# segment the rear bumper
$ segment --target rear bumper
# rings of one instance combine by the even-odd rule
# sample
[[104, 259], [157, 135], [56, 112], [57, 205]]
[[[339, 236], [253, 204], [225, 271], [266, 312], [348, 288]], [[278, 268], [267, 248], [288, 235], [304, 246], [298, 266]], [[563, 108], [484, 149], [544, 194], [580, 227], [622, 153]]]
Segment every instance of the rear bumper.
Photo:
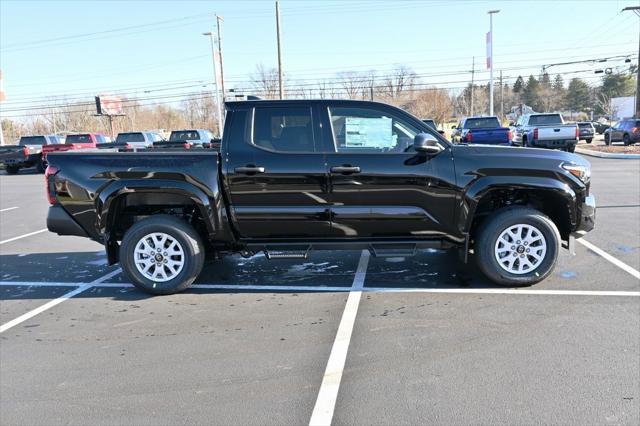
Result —
[[54, 205], [49, 207], [47, 218], [47, 227], [49, 231], [61, 235], [71, 235], [75, 236], [88, 237], [87, 233], [84, 230], [60, 205]]
[[579, 210], [580, 214], [578, 225], [575, 232], [574, 231], [574, 236], [579, 237], [585, 233], [590, 231], [595, 228], [596, 210], [596, 201], [594, 195], [590, 195], [586, 197]]
[[573, 139], [569, 140], [532, 140], [529, 145], [533, 147], [544, 148], [552, 148], [550, 149], [559, 148], [565, 148], [569, 146], [576, 145], [578, 140]]

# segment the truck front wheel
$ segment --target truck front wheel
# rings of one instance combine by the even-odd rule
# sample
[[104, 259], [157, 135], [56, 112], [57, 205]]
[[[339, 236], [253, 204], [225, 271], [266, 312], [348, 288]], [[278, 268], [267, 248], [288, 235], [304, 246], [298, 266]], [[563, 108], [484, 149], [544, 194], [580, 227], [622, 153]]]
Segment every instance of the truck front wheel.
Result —
[[526, 286], [534, 284], [548, 277], [555, 267], [558, 255], [560, 238], [559, 232], [555, 224], [545, 215], [535, 209], [524, 207], [509, 207], [494, 215], [484, 223], [479, 231], [475, 249], [479, 269], [492, 281], [503, 286]]
[[193, 227], [184, 221], [170, 215], [156, 215], [136, 223], [125, 233], [120, 250], [120, 258], [123, 270], [128, 279], [138, 288], [148, 293], [159, 295], [176, 293], [184, 290], [189, 287], [201, 272], [205, 258], [204, 247], [200, 237]]

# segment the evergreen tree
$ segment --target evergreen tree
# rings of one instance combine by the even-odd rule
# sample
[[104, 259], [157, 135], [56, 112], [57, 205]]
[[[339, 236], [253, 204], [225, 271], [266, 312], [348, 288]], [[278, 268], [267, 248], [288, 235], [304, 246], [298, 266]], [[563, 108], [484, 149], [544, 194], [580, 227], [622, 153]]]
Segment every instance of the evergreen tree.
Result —
[[574, 111], [582, 111], [590, 106], [591, 90], [587, 83], [578, 78], [573, 78], [570, 82], [567, 90], [566, 99], [568, 108]]
[[513, 89], [512, 89], [514, 93], [520, 94], [523, 92], [524, 88], [524, 81], [522, 77], [523, 76], [518, 76], [513, 86]]
[[633, 76], [622, 74], [610, 74], [603, 77], [600, 92], [603, 93], [610, 98], [626, 96], [633, 96], [635, 87]]
[[540, 82], [531, 74], [524, 89], [524, 102], [529, 106], [535, 111], [538, 111], [544, 108], [541, 101], [540, 94]]

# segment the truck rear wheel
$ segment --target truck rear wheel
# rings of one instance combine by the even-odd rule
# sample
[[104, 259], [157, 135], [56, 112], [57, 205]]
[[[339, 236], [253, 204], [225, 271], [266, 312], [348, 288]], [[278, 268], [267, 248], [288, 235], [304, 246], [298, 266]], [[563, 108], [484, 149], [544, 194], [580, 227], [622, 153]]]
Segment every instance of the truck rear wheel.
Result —
[[18, 173], [19, 169], [19, 167], [15, 166], [6, 166], [5, 171], [6, 169], [6, 173], [10, 175], [14, 175]]
[[559, 231], [553, 222], [546, 216], [537, 210], [526, 207], [510, 207], [499, 212], [491, 217], [484, 223], [479, 231], [475, 249], [479, 269], [492, 281], [502, 286], [526, 286], [534, 284], [548, 277], [555, 267], [558, 255], [560, 238]]
[[170, 215], [156, 215], [136, 223], [125, 233], [120, 250], [120, 261], [126, 276], [136, 287], [148, 293], [159, 295], [176, 293], [184, 290], [189, 287], [201, 272], [205, 256], [202, 240], [194, 228], [184, 221]]

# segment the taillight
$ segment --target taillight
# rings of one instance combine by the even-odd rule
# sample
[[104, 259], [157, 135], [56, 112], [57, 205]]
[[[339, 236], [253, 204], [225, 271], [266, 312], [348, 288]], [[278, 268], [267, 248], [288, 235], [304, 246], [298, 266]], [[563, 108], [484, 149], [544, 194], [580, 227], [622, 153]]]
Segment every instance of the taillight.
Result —
[[45, 172], [45, 178], [46, 192], [49, 203], [53, 206], [56, 202], [54, 178], [55, 174], [60, 170], [53, 166], [49, 165]]
[[26, 146], [23, 147], [23, 152], [25, 157], [28, 157], [30, 153], [29, 150], [30, 149]]
[[575, 136], [578, 140], [580, 136], [580, 132], [579, 127], [576, 127]]
[[189, 143], [184, 143], [183, 146], [185, 149], [189, 149], [191, 148], [191, 144]]
[[637, 134], [640, 130], [640, 128], [638, 127], [633, 127], [632, 129], [632, 133], [635, 134]]
[[473, 138], [471, 131], [469, 131], [465, 136], [465, 141], [468, 142], [472, 142]]
[[533, 139], [536, 140], [538, 139], [539, 135], [539, 130], [538, 128], [534, 128], [533, 133]]
[[512, 142], [513, 136], [513, 135], [512, 131], [508, 131], [507, 135], [509, 143], [511, 140]]

